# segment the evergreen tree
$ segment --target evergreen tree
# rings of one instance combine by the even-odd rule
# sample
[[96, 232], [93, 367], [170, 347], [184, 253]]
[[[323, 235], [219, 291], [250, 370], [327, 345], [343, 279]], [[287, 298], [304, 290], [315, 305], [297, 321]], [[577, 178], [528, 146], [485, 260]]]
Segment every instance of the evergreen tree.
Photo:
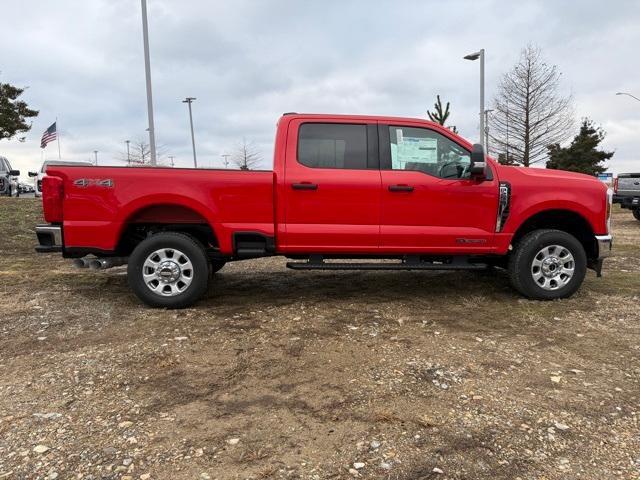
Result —
[[558, 144], [553, 144], [548, 146], [549, 159], [546, 164], [547, 168], [565, 170], [588, 174], [594, 176], [605, 171], [608, 166], [601, 164], [613, 156], [615, 152], [609, 152], [597, 149], [598, 145], [605, 139], [605, 133], [600, 127], [595, 125], [592, 120], [585, 118], [582, 122], [579, 132], [568, 147], [562, 147]]
[[499, 153], [498, 156], [498, 162], [503, 165], [510, 166], [517, 166], [518, 164], [511, 156], [506, 154], [507, 153]]
[[[450, 104], [448, 101], [443, 109], [441, 100], [439, 95], [437, 95], [437, 100], [434, 106], [435, 111], [432, 113], [431, 111], [427, 111], [428, 118], [432, 121], [437, 123], [443, 126], [446, 126], [446, 122], [450, 114]], [[455, 126], [451, 126], [453, 127], [448, 127], [455, 133], [457, 133], [457, 130]]]
[[0, 83], [0, 140], [5, 139], [10, 139], [19, 133], [27, 132], [31, 129], [31, 125], [26, 123], [26, 119], [37, 116], [39, 112], [28, 108], [26, 102], [17, 99], [25, 90], [6, 83]]

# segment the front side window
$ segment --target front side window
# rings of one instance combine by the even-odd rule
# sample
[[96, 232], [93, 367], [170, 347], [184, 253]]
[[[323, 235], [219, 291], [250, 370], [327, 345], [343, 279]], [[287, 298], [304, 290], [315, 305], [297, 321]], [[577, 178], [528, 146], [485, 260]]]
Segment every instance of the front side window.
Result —
[[391, 169], [396, 170], [415, 170], [446, 179], [469, 178], [470, 154], [466, 149], [442, 135], [432, 130], [421, 128], [389, 126], [391, 157]]
[[298, 148], [298, 161], [303, 165], [313, 168], [358, 169], [367, 169], [367, 125], [306, 123], [301, 125], [299, 129]]

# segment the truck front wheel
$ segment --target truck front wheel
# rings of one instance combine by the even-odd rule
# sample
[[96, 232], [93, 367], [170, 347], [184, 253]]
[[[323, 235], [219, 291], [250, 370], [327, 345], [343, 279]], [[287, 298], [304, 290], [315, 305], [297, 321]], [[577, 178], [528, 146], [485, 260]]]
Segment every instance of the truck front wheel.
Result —
[[516, 245], [509, 259], [508, 269], [511, 282], [515, 289], [527, 297], [542, 300], [549, 300], [569, 297], [578, 290], [582, 283], [586, 274], [587, 264], [586, 254], [582, 245], [575, 237], [566, 232], [558, 230], [543, 229], [533, 231], [524, 236]]
[[168, 308], [184, 308], [190, 306], [203, 296], [208, 287], [209, 265], [205, 250], [201, 244], [194, 238], [186, 234], [175, 232], [161, 232], [147, 238], [137, 245], [129, 258], [128, 265], [128, 281], [130, 286], [139, 299], [151, 307]]

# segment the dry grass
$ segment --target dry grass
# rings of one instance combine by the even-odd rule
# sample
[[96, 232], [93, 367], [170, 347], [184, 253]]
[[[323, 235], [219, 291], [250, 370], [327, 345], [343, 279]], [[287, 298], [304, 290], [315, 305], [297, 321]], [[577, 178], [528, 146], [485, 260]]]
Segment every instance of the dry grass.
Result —
[[[638, 417], [640, 410], [640, 333], [638, 309], [640, 225], [628, 211], [615, 211], [616, 256], [606, 262], [604, 279], [590, 272], [583, 288], [573, 299], [553, 302], [524, 301], [510, 289], [504, 274], [489, 275], [470, 272], [289, 272], [278, 257], [229, 265], [216, 275], [207, 298], [196, 307], [179, 312], [152, 310], [142, 307], [128, 290], [123, 268], [98, 273], [76, 270], [58, 256], [33, 254], [33, 227], [41, 215], [37, 201], [0, 198], [0, 478], [45, 478], [54, 471], [61, 478], [136, 478], [148, 473], [153, 479], [234, 478], [347, 478], [354, 462], [364, 462], [359, 478], [585, 479], [638, 478], [640, 471]], [[60, 413], [60, 418], [40, 418], [33, 413]], [[39, 443], [51, 449], [40, 455], [32, 450]]]

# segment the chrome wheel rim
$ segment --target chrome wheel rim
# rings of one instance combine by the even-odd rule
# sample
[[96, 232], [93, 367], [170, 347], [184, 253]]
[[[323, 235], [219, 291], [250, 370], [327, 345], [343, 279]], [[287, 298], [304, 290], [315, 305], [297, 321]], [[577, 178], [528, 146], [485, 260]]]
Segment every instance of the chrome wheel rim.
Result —
[[163, 248], [155, 251], [148, 256], [144, 262], [142, 274], [146, 286], [154, 293], [161, 296], [169, 297], [177, 295], [186, 291], [192, 282], [194, 273], [191, 260], [182, 252], [176, 249], [170, 248]]
[[571, 280], [574, 274], [575, 268], [575, 261], [573, 256], [567, 248], [559, 245], [551, 245], [543, 248], [535, 255], [531, 265], [531, 274], [534, 281], [542, 289], [551, 291], [559, 289], [567, 285]]

